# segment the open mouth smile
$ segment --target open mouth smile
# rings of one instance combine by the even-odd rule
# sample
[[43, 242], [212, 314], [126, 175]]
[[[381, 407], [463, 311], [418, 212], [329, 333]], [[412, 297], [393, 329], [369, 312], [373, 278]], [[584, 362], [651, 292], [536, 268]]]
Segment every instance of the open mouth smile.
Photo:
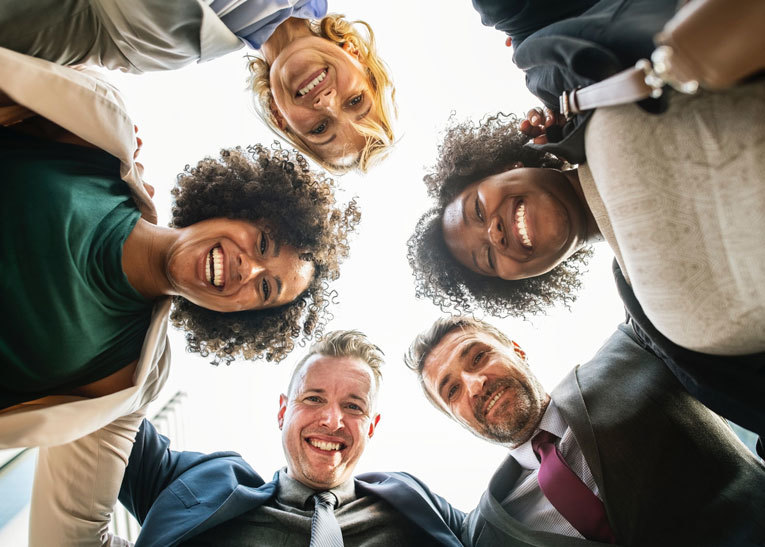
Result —
[[301, 83], [301, 84], [295, 95], [297, 97], [301, 97], [306, 95], [317, 86], [323, 82], [326, 77], [328, 73], [328, 69], [324, 68], [317, 74], [312, 75], [309, 79]]
[[222, 247], [218, 244], [211, 249], [206, 257], [205, 266], [206, 281], [219, 290], [223, 290], [225, 285], [224, 274], [224, 267], [223, 263], [224, 259], [224, 255]]
[[491, 410], [499, 400], [503, 394], [507, 391], [508, 388], [502, 388], [493, 395], [486, 406], [484, 413], [484, 415], [486, 418]]
[[514, 215], [514, 230], [516, 233], [517, 238], [522, 247], [530, 251], [533, 247], [532, 241], [529, 235], [529, 230], [526, 219], [525, 202], [521, 200], [516, 207]]
[[345, 449], [346, 445], [344, 443], [340, 442], [325, 441], [311, 437], [309, 437], [304, 439], [309, 445], [318, 450], [322, 452], [326, 452], [328, 454], [339, 452]]

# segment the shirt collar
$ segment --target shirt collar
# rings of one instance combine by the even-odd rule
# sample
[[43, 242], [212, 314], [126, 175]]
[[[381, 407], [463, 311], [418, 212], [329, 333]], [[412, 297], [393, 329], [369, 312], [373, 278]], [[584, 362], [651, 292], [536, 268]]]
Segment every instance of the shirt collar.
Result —
[[[318, 491], [288, 476], [286, 467], [278, 471], [278, 486], [276, 495], [276, 499], [283, 504], [298, 508], [304, 508], [313, 506], [312, 498]], [[329, 490], [335, 495], [338, 500], [337, 508], [355, 499], [355, 486], [354, 479], [352, 478]]]
[[538, 427], [528, 441], [509, 451], [511, 455], [524, 469], [538, 469], [539, 463], [534, 453], [531, 445], [531, 441], [536, 434], [541, 430], [547, 431], [562, 439], [568, 427], [565, 419], [557, 407], [552, 399], [551, 399]]

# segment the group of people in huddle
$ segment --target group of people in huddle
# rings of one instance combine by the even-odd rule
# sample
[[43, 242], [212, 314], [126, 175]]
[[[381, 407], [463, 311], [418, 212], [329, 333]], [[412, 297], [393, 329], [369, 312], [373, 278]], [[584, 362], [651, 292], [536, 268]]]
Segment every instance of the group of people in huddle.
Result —
[[[371, 25], [328, 12], [327, 0], [71, 0], [37, 0], [0, 6], [0, 155], [2, 159], [0, 265], [3, 317], [0, 332], [0, 448], [40, 446], [30, 516], [30, 545], [121, 545], [127, 542], [108, 531], [109, 517], [118, 498], [143, 526], [135, 545], [487, 545], [757, 546], [765, 544], [765, 250], [765, 81], [756, 73], [729, 89], [688, 95], [666, 91], [662, 97], [565, 116], [557, 108], [560, 93], [598, 82], [652, 55], [654, 37], [676, 13], [676, 0], [472, 0], [484, 24], [507, 34], [514, 60], [543, 106], [524, 115], [489, 113], [479, 122], [452, 123], [424, 180], [431, 200], [407, 244], [417, 294], [452, 312], [415, 336], [404, 359], [431, 404], [479, 437], [510, 450], [475, 509], [466, 515], [405, 471], [352, 474], [379, 422], [377, 396], [382, 380], [383, 351], [358, 330], [326, 331], [332, 300], [328, 284], [338, 278], [361, 213], [355, 200], [339, 205], [333, 175], [372, 170], [394, 146], [395, 91], [390, 70], [378, 54]], [[142, 144], [119, 92], [89, 65], [140, 73], [210, 60], [243, 47], [249, 48], [248, 81], [257, 114], [286, 144], [227, 149], [183, 169], [174, 185], [170, 226], [160, 226], [138, 156]], [[269, 483], [235, 452], [177, 452], [144, 416], [163, 386], [169, 371], [168, 322], [185, 333], [188, 350], [222, 363], [238, 359], [280, 361], [305, 340], [313, 340], [279, 399], [278, 420], [286, 464]], [[573, 369], [549, 394], [537, 379], [520, 344], [470, 312], [524, 318], [575, 300], [594, 242], [606, 241], [615, 255], [613, 274], [628, 317], [588, 362]], [[727, 420], [760, 436], [755, 454], [742, 445]]]

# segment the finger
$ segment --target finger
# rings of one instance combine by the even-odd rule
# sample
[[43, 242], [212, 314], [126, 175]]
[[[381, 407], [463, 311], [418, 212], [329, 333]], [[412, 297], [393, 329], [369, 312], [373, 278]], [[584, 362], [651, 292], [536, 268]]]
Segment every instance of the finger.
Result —
[[535, 144], [547, 144], [548, 140], [547, 141], [547, 137], [544, 133], [534, 138], [532, 142]]
[[544, 108], [544, 115], [545, 116], [544, 123], [544, 127], [547, 128], [552, 126], [557, 123], [557, 118], [556, 113], [549, 108]]
[[536, 126], [541, 124], [543, 118], [543, 114], [540, 108], [534, 108], [529, 110], [526, 116], [526, 118], [532, 125]]

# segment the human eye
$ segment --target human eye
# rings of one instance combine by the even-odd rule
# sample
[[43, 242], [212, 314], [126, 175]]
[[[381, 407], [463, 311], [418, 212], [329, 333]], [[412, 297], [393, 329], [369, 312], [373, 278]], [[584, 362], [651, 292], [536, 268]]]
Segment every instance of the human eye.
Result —
[[448, 401], [452, 401], [458, 390], [458, 385], [456, 384], [452, 384], [454, 385], [450, 386], [446, 394], [446, 400]]
[[318, 135], [323, 133], [327, 130], [328, 122], [324, 120], [308, 132], [311, 134]]
[[261, 232], [260, 245], [260, 251], [261, 255], [265, 255], [266, 251], [268, 247], [268, 239], [265, 233]]
[[262, 283], [263, 300], [267, 302], [269, 298], [271, 293], [271, 290], [269, 285], [267, 279], [263, 278]]
[[492, 249], [489, 247], [487, 247], [487, 261], [490, 271], [495, 271], [495, 262]]
[[317, 395], [311, 395], [304, 398], [304, 401], [314, 403], [319, 403], [321, 402], [321, 398]]
[[363, 413], [364, 409], [359, 405], [354, 403], [348, 403], [347, 408], [352, 411], [358, 413]]
[[475, 212], [476, 216], [480, 222], [484, 223], [484, 217], [482, 211], [481, 212], [480, 201], [478, 196], [476, 193], [475, 204]]
[[361, 93], [351, 98], [348, 102], [349, 106], [353, 106], [351, 107], [357, 106], [363, 103], [364, 99], [364, 93]]
[[486, 354], [487, 352], [484, 350], [483, 350], [476, 352], [476, 353], [473, 358], [473, 366], [477, 366], [481, 361]]

